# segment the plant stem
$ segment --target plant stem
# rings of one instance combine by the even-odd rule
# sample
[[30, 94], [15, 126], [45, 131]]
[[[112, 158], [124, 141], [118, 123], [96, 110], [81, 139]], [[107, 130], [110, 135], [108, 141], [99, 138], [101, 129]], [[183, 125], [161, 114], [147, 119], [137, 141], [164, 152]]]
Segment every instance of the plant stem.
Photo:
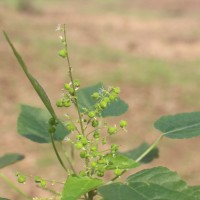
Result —
[[93, 200], [94, 195], [94, 191], [93, 190], [89, 192], [88, 193], [88, 200]]
[[[64, 26], [64, 34], [65, 48], [67, 52], [67, 60], [69, 71], [69, 75], [72, 85], [72, 87], [74, 91], [74, 96], [77, 97], [77, 94], [75, 88], [73, 77], [72, 72], [72, 68], [70, 62], [68, 53], [68, 49], [66, 36], [66, 32], [65, 23]], [[75, 98], [74, 102], [77, 109], [78, 114], [80, 123], [81, 129], [82, 134], [84, 135], [84, 129], [81, 115], [80, 110], [78, 103], [77, 98]]]
[[49, 133], [50, 135], [52, 145], [58, 160], [59, 160], [59, 161], [61, 165], [68, 174], [68, 171], [63, 162], [56, 148], [56, 146], [53, 138], [53, 134]]
[[25, 198], [25, 199], [29, 200], [33, 199], [30, 197], [22, 191], [20, 190], [22, 189], [20, 189], [13, 183], [8, 179], [10, 178], [8, 178], [2, 173], [0, 173], [0, 177], [12, 188]]
[[76, 172], [69, 157], [66, 151], [64, 150], [62, 142], [60, 142], [62, 150], [64, 153], [66, 159], [70, 167], [74, 174], [76, 174]]
[[141, 155], [136, 159], [136, 162], [140, 162], [149, 152], [150, 154], [150, 150], [151, 152], [158, 144], [163, 137], [165, 135], [162, 134], [148, 149]]
[[[163, 137], [164, 135], [163, 133], [148, 149], [135, 160], [136, 162], [140, 162], [143, 158], [155, 148]], [[121, 174], [120, 176], [115, 176], [111, 181], [113, 182], [114, 181], [117, 179], [127, 171], [128, 170], [124, 170]]]

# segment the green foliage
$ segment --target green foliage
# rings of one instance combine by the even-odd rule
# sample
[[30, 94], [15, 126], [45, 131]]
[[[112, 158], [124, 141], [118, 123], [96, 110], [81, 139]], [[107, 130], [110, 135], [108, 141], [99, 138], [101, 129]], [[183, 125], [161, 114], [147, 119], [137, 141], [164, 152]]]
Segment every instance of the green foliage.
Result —
[[[51, 139], [48, 132], [49, 128], [49, 126], [48, 121], [51, 116], [48, 112], [48, 111], [38, 108], [26, 105], [21, 105], [21, 111], [19, 116], [18, 119], [17, 125], [19, 134], [31, 140], [32, 141], [39, 143], [50, 143]], [[60, 121], [56, 128], [56, 131], [54, 135], [54, 140], [59, 141], [64, 139], [69, 133], [69, 131], [65, 128], [61, 122]]]
[[[200, 135], [200, 112], [186, 113], [179, 114], [172, 116], [164, 116], [155, 122], [155, 127], [161, 131], [162, 135], [154, 142], [150, 145], [143, 143], [135, 149], [121, 153], [120, 150], [120, 145], [109, 142], [109, 138], [121, 131], [125, 131], [128, 124], [126, 120], [121, 120], [116, 124], [111, 124], [106, 121], [106, 117], [123, 115], [128, 109], [128, 105], [124, 101], [119, 98], [120, 88], [111, 86], [107, 88], [101, 83], [84, 88], [80, 88], [81, 85], [79, 80], [74, 80], [68, 54], [65, 25], [59, 25], [56, 30], [63, 34], [59, 36], [63, 48], [59, 51], [59, 55], [68, 62], [69, 82], [64, 84], [62, 92], [62, 97], [58, 99], [56, 103], [57, 107], [61, 108], [66, 110], [65, 119], [62, 123], [55, 113], [49, 99], [44, 90], [35, 78], [29, 72], [22, 58], [16, 50], [5, 32], [4, 33], [5, 37], [24, 72], [46, 107], [48, 111], [42, 109], [24, 105], [21, 106], [21, 111], [18, 120], [18, 130], [19, 134], [35, 142], [42, 143], [51, 143], [56, 156], [66, 175], [64, 182], [47, 180], [39, 176], [31, 177], [17, 172], [17, 179], [19, 183], [25, 183], [28, 178], [33, 178], [38, 187], [51, 192], [56, 199], [67, 200], [75, 200], [79, 199], [94, 200], [98, 194], [105, 200], [176, 200], [200, 200], [200, 186], [189, 186], [175, 173], [164, 167], [157, 167], [140, 171], [128, 177], [124, 183], [115, 181], [127, 171], [133, 168], [139, 167], [141, 163], [149, 163], [158, 157], [158, 150], [157, 146], [164, 136], [179, 139], [195, 137]], [[13, 154], [0, 157], [0, 168], [13, 163], [22, 159], [23, 157], [17, 154]], [[83, 164], [81, 170], [78, 170], [74, 161], [74, 153], [68, 152], [66, 147], [70, 147], [72, 152], [76, 150]], [[48, 187], [48, 181], [52, 184], [63, 184], [63, 188], [61, 192], [57, 192]], [[31, 199], [8, 181], [5, 177], [0, 174], [10, 185], [22, 195], [28, 199]], [[69, 107], [75, 109], [78, 117], [76, 118], [68, 114]], [[108, 171], [112, 171], [113, 177], [107, 182], [103, 181]], [[61, 150], [66, 159], [64, 161], [60, 154]], [[55, 146], [55, 140], [59, 142]], [[33, 198], [36, 199], [44, 199], [42, 198]], [[60, 144], [60, 148], [56, 147]]]
[[109, 154], [105, 156], [105, 159], [108, 160], [108, 164], [109, 163], [107, 167], [106, 168], [106, 169], [110, 169], [109, 170], [118, 168], [119, 169], [126, 169], [126, 170], [128, 169], [135, 168], [139, 166], [139, 163], [135, 162], [135, 161], [124, 156], [120, 155], [116, 154], [118, 155], [113, 156]]
[[171, 171], [166, 168], [162, 167], [158, 167], [150, 169], [143, 170], [133, 175], [129, 176], [125, 183], [113, 183], [100, 187], [98, 190], [105, 200], [128, 200], [132, 199], [141, 200], [158, 200], [156, 199], [163, 200], [189, 200], [200, 199], [199, 188], [194, 188], [188, 187], [186, 183], [180, 179], [180, 178], [176, 173]]
[[76, 200], [83, 195], [88, 192], [102, 185], [103, 184], [102, 180], [98, 179], [90, 178], [86, 176], [80, 177], [81, 176], [77, 176], [73, 175], [75, 176], [69, 176], [66, 182], [65, 183], [61, 196], [61, 200]]
[[[98, 83], [98, 84], [78, 90], [77, 95], [78, 99], [78, 103], [82, 109], [85, 108], [86, 108], [89, 110], [93, 110], [96, 103], [96, 100], [91, 96], [95, 96], [92, 94], [96, 94], [96, 95], [100, 92], [101, 92], [104, 87], [102, 83]], [[102, 117], [115, 116], [119, 116], [123, 114], [128, 110], [128, 106], [124, 101], [119, 98], [117, 98], [116, 101], [111, 102], [102, 112], [101, 115]], [[98, 93], [96, 93], [97, 91]]]
[[56, 119], [57, 118], [55, 113], [53, 109], [50, 101], [46, 93], [42, 87], [38, 82], [29, 72], [26, 65], [23, 60], [22, 58], [17, 51], [11, 42], [9, 38], [5, 32], [4, 31], [4, 36], [5, 36], [7, 41], [10, 46], [22, 69], [31, 83], [37, 93], [48, 110], [52, 116], [52, 117]]
[[12, 153], [12, 154], [10, 153], [8, 154], [6, 154], [0, 157], [0, 169], [12, 164], [13, 164], [24, 159], [24, 156], [20, 154]]
[[[117, 152], [124, 156], [127, 156], [128, 158], [136, 160], [138, 157], [150, 147], [150, 145], [146, 143], [142, 143], [141, 145], [136, 148], [136, 149], [125, 152]], [[159, 157], [159, 151], [157, 147], [154, 148], [154, 149], [143, 158], [142, 159], [140, 162], [143, 163], [148, 163], [152, 161], [154, 161], [152, 160]]]
[[175, 115], [166, 116], [162, 116], [160, 119], [155, 122], [154, 126], [159, 130], [164, 133], [164, 136], [174, 139], [181, 139], [190, 138], [198, 136], [200, 136], [200, 112], [192, 112], [190, 113], [183, 113]]

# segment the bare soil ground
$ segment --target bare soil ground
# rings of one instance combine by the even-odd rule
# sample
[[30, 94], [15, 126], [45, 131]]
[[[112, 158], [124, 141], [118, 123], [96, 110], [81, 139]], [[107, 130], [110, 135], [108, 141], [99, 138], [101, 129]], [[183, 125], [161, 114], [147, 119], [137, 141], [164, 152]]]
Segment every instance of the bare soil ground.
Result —
[[[114, 138], [113, 141], [119, 141], [122, 146], [122, 150], [127, 150], [136, 147], [144, 140], [150, 143], [154, 141], [160, 134], [153, 129], [153, 122], [162, 115], [190, 111], [199, 110], [200, 103], [199, 99], [200, 55], [200, 27], [199, 20], [200, 2], [196, 0], [146, 1], [122, 1], [103, 3], [87, 0], [84, 4], [80, 1], [55, 2], [40, 6], [32, 13], [22, 12], [8, 5], [0, 4], [0, 28], [8, 32], [16, 47], [23, 56], [31, 71], [47, 91], [53, 103], [59, 97], [61, 88], [66, 80], [64, 64], [56, 55], [60, 47], [57, 38], [57, 34], [54, 30], [58, 23], [66, 23], [71, 52], [71, 58], [76, 76], [81, 79], [84, 85], [95, 83], [103, 79], [107, 84], [120, 86], [122, 91], [121, 97], [129, 104], [129, 111], [122, 117], [129, 121], [129, 132], [125, 135]], [[50, 179], [55, 179], [59, 177], [60, 181], [64, 175], [60, 166], [56, 166], [57, 161], [49, 145], [39, 145], [25, 139], [18, 135], [16, 129], [16, 122], [19, 111], [19, 103], [29, 104], [41, 107], [43, 106], [25, 77], [1, 34], [0, 39], [0, 121], [1, 131], [0, 150], [1, 154], [12, 152], [22, 153], [27, 157], [24, 161], [2, 170], [15, 182], [14, 174], [16, 170], [35, 175], [42, 175]], [[200, 184], [199, 138], [177, 141], [165, 139], [160, 146], [160, 158], [148, 165], [143, 168], [162, 165], [176, 171], [191, 184]], [[154, 75], [149, 78], [148, 73], [151, 68], [151, 62], [145, 67], [136, 65], [147, 59], [159, 61], [175, 64], [168, 68], [168, 73], [177, 75], [166, 82], [166, 71], [157, 74], [157, 70], [162, 70], [162, 62], [154, 71], [150, 71]], [[0, 180], [0, 195], [14, 199], [22, 198]], [[33, 196], [40, 194], [44, 196], [43, 191], [37, 189], [31, 184], [27, 184], [22, 188]], [[145, 82], [137, 81], [137, 74]], [[181, 63], [188, 63], [191, 65], [178, 65]], [[176, 82], [176, 76], [181, 80]]]

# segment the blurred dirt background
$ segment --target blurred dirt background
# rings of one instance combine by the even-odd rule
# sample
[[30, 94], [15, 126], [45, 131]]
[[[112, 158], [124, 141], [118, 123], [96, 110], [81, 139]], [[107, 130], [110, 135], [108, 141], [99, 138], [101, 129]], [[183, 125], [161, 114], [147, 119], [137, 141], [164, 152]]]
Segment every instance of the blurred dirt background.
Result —
[[[120, 86], [122, 91], [121, 96], [129, 105], [129, 111], [121, 117], [129, 121], [128, 133], [114, 137], [113, 141], [120, 143], [122, 150], [126, 150], [137, 147], [144, 140], [151, 143], [160, 135], [153, 127], [153, 122], [163, 115], [174, 114], [180, 112], [196, 111], [200, 109], [200, 0], [194, 0], [109, 0], [105, 1], [89, 0], [81, 1], [63, 0], [45, 0], [41, 1], [15, 0], [0, 0], [0, 28], [8, 33], [17, 49], [23, 57], [32, 73], [44, 87], [53, 104], [60, 96], [63, 85], [67, 80], [66, 75], [66, 63], [56, 55], [61, 47], [58, 36], [55, 30], [58, 23], [65, 23], [67, 27], [71, 62], [74, 68], [74, 75], [81, 80], [83, 87], [103, 80], [104, 84]], [[50, 145], [42, 145], [36, 144], [18, 135], [16, 128], [16, 124], [20, 103], [43, 107], [42, 103], [19, 67], [1, 32], [0, 37], [0, 124], [1, 128], [0, 139], [0, 154], [15, 152], [25, 154], [25, 160], [2, 170], [11, 180], [17, 184], [14, 174], [17, 170], [26, 174], [41, 175], [49, 179], [63, 180], [64, 173], [57, 162]], [[200, 147], [200, 138], [195, 138], [188, 140], [174, 140], [164, 139], [160, 145], [160, 158], [155, 160], [150, 164], [143, 166], [143, 168], [163, 165], [177, 172], [192, 185], [200, 184], [200, 161], [199, 157]], [[0, 179], [0, 196], [18, 200], [23, 198], [8, 186]], [[48, 196], [48, 194], [35, 187], [32, 180], [22, 186], [18, 185], [31, 196]]]

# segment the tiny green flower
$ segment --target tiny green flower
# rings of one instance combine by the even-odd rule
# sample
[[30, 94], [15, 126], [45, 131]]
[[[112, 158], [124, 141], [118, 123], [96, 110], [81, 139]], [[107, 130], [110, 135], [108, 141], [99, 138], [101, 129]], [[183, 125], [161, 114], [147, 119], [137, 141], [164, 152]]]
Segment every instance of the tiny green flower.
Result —
[[69, 95], [70, 93], [73, 97], [75, 93], [75, 92], [73, 88], [69, 88], [68, 92], [69, 90]]
[[115, 94], [119, 94], [120, 92], [120, 88], [119, 87], [115, 87], [114, 89], [113, 87], [113, 91]]
[[36, 176], [35, 179], [35, 183], [40, 183], [42, 181], [42, 177], [40, 176]]
[[73, 131], [77, 128], [75, 126], [72, 122], [69, 122], [66, 126], [66, 127], [69, 131]]
[[100, 138], [100, 134], [99, 131], [95, 131], [93, 135], [93, 136], [95, 139], [99, 139]]
[[115, 168], [114, 173], [116, 176], [120, 176], [122, 174], [123, 170], [121, 169], [116, 169]]
[[66, 83], [64, 86], [65, 89], [68, 90], [71, 88], [70, 84]]
[[96, 168], [97, 164], [94, 160], [91, 164], [92, 169], [93, 168]]
[[82, 149], [83, 148], [83, 144], [81, 142], [77, 142], [75, 145], [76, 148], [78, 149]]
[[99, 121], [95, 119], [92, 121], [92, 125], [94, 128], [98, 126], [99, 125]]
[[44, 188], [46, 187], [46, 182], [47, 181], [43, 180], [40, 182], [41, 187]]
[[48, 129], [49, 133], [55, 133], [56, 130], [55, 127], [51, 127]]
[[90, 111], [88, 114], [89, 119], [90, 118], [94, 118], [95, 116], [95, 112], [94, 111]]
[[121, 128], [125, 128], [127, 125], [127, 121], [123, 120], [120, 121], [120, 126]]
[[59, 51], [59, 56], [63, 57], [61, 58], [66, 58], [67, 56], [67, 50], [65, 49], [63, 49]]
[[48, 122], [50, 126], [51, 124], [52, 126], [56, 124], [56, 120], [54, 118], [50, 118]]
[[74, 80], [74, 86], [76, 87], [80, 87], [80, 81], [78, 80]]
[[116, 133], [117, 132], [117, 128], [115, 127], [109, 126], [111, 127], [108, 127], [107, 133], [108, 131], [109, 135], [112, 135]]
[[81, 141], [84, 146], [88, 144], [88, 139], [85, 137], [84, 136], [81, 140]]
[[103, 101], [100, 102], [100, 107], [103, 109], [107, 107], [107, 102]]
[[57, 99], [56, 106], [58, 107], [62, 107], [63, 105], [63, 99], [59, 99], [58, 101]]
[[72, 106], [71, 105], [71, 101], [68, 99], [63, 101], [63, 106], [68, 107]]
[[102, 177], [104, 176], [104, 171], [102, 170], [98, 170], [97, 172], [97, 176]]
[[98, 100], [99, 98], [100, 97], [98, 92], [96, 92], [91, 95], [91, 96], [94, 100]]
[[87, 156], [87, 152], [85, 151], [81, 151], [80, 154], [81, 159], [82, 158], [86, 158]]
[[25, 183], [26, 181], [26, 176], [20, 174], [19, 176], [18, 174], [18, 179], [16, 180], [20, 183]]

